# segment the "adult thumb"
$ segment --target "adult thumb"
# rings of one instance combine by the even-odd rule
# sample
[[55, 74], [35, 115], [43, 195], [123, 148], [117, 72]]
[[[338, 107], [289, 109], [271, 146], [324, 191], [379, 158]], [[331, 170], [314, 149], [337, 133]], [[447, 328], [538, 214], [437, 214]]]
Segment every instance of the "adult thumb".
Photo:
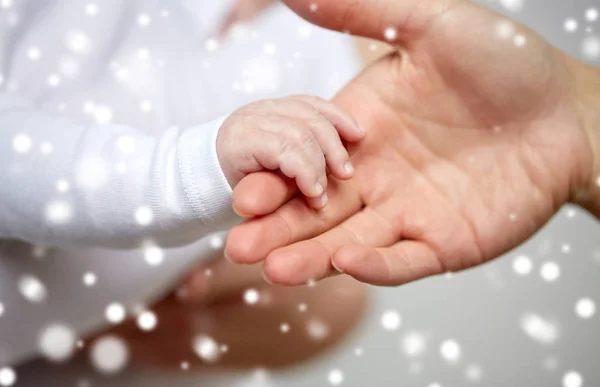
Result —
[[421, 38], [433, 21], [452, 6], [466, 0], [282, 0], [287, 6], [304, 19], [319, 26], [329, 29], [402, 45], [408, 45], [413, 41]]

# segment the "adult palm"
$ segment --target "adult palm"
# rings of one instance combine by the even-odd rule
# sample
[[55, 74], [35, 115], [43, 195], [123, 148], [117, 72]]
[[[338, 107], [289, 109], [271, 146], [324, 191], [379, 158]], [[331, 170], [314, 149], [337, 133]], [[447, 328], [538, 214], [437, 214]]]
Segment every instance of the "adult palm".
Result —
[[[349, 148], [357, 171], [350, 182], [333, 182], [329, 187], [330, 204], [323, 212], [314, 212], [297, 196], [272, 214], [248, 221], [231, 231], [225, 254], [235, 262], [253, 263], [266, 257], [265, 268], [268, 279], [276, 283], [297, 284], [331, 275], [334, 267], [364, 282], [382, 285], [398, 285], [433, 274], [466, 269], [502, 254], [532, 236], [591, 176], [592, 152], [581, 122], [571, 68], [582, 65], [558, 51], [530, 30], [488, 10], [469, 0], [321, 0], [316, 11], [304, 0], [286, 0], [291, 9], [318, 25], [367, 37], [392, 39], [398, 50], [367, 69], [338, 94], [334, 101], [352, 114], [367, 131], [366, 140]], [[234, 191], [234, 203], [239, 212], [254, 215], [266, 215], [293, 193], [293, 188], [272, 174], [250, 176]]]

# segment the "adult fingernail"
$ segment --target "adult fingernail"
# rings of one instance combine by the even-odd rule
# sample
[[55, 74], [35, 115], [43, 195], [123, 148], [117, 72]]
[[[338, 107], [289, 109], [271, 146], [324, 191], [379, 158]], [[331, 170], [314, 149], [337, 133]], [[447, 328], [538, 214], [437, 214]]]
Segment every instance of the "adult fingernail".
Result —
[[245, 218], [249, 218], [252, 216], [244, 214], [238, 210], [234, 203], [233, 205], [232, 203], [232, 208], [235, 213], [240, 217]]
[[345, 272], [337, 266], [334, 259], [332, 259], [331, 262], [332, 267], [339, 273], [342, 274]]
[[350, 175], [354, 173], [354, 168], [351, 162], [349, 161], [344, 165], [344, 169], [346, 173]]
[[269, 279], [265, 272], [263, 272], [262, 275], [263, 278], [266, 283], [270, 285], [273, 285], [272, 281]]

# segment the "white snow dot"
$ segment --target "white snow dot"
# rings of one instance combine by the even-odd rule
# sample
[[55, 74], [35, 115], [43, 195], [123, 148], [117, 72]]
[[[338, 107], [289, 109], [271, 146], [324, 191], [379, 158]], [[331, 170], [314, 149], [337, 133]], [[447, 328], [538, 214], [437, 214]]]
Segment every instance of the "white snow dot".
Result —
[[307, 332], [311, 339], [317, 341], [321, 341], [328, 337], [330, 330], [329, 326], [322, 321], [316, 318], [313, 318], [308, 321], [307, 326]]
[[143, 13], [139, 15], [137, 21], [140, 26], [144, 27], [148, 26], [151, 22], [151, 17], [147, 14], [145, 13]]
[[38, 343], [38, 347], [42, 355], [47, 359], [53, 362], [63, 362], [69, 359], [73, 354], [76, 342], [76, 336], [73, 329], [63, 324], [52, 324], [43, 329], [40, 334]]
[[48, 85], [52, 87], [56, 87], [60, 85], [61, 81], [60, 77], [56, 74], [52, 74], [48, 76], [47, 81]]
[[380, 320], [382, 325], [385, 330], [392, 331], [396, 330], [400, 327], [402, 320], [400, 314], [396, 311], [392, 310], [388, 310], [383, 313]]
[[137, 52], [137, 57], [142, 60], [146, 60], [150, 58], [150, 53], [149, 49], [145, 48], [139, 48]]
[[45, 216], [47, 221], [55, 225], [60, 225], [68, 223], [71, 219], [73, 215], [73, 211], [71, 205], [67, 201], [61, 200], [56, 200], [49, 203], [48, 204], [45, 209]]
[[290, 325], [289, 324], [284, 322], [280, 324], [280, 331], [283, 333], [288, 333], [290, 329]]
[[583, 386], [583, 379], [581, 375], [577, 372], [575, 371], [568, 371], [563, 377], [563, 381], [562, 379], [563, 385], [565, 387], [579, 387]]
[[583, 319], [588, 319], [594, 316], [596, 311], [596, 307], [594, 301], [589, 298], [582, 298], [576, 302], [575, 311], [578, 316]]
[[153, 220], [154, 216], [153, 212], [151, 208], [147, 206], [139, 206], [135, 211], [134, 217], [137, 223], [142, 226], [147, 226], [151, 224]]
[[97, 122], [101, 124], [105, 124], [110, 123], [113, 117], [113, 111], [109, 106], [103, 105], [97, 105], [99, 106], [94, 106], [93, 111], [94, 116]]
[[197, 356], [205, 362], [208, 363], [214, 363], [218, 361], [221, 356], [221, 352], [218, 343], [208, 336], [204, 335], [199, 335], [194, 338], [192, 344], [193, 349]]
[[328, 380], [330, 384], [336, 386], [341, 385], [344, 380], [344, 375], [341, 370], [337, 369], [334, 369], [329, 372], [328, 376]]
[[157, 323], [157, 318], [155, 314], [151, 311], [145, 311], [138, 316], [137, 320], [137, 324], [140, 329], [144, 331], [150, 331], [154, 329], [156, 327]]
[[582, 52], [587, 59], [596, 59], [600, 58], [600, 38], [593, 36], [589, 36], [583, 40], [581, 47]]
[[508, 10], [514, 12], [521, 11], [523, 8], [524, 4], [524, 0], [500, 0], [501, 5]]
[[90, 355], [92, 364], [96, 370], [104, 374], [115, 374], [122, 370], [126, 365], [129, 358], [129, 351], [124, 341], [120, 338], [116, 336], [105, 336], [94, 343], [91, 349]]
[[0, 318], [4, 313], [5, 309], [3, 304], [0, 301]]
[[93, 3], [88, 3], [85, 7], [85, 12], [87, 15], [92, 17], [97, 15], [99, 12], [99, 8], [97, 4]]
[[544, 319], [539, 315], [532, 313], [527, 313], [521, 317], [521, 328], [526, 335], [541, 344], [545, 344], [546, 345], [554, 343], [558, 337], [558, 327], [553, 323]]
[[80, 72], [80, 67], [79, 63], [75, 58], [69, 57], [65, 57], [60, 60], [59, 65], [59, 70], [62, 75], [66, 78], [73, 78], [77, 76]]
[[135, 150], [135, 139], [133, 136], [129, 135], [123, 135], [118, 138], [116, 142], [116, 146], [119, 151], [124, 154], [130, 154], [134, 152]]
[[255, 305], [253, 304], [259, 303], [258, 302], [260, 298], [260, 293], [255, 289], [247, 289], [244, 293], [243, 297], [245, 302], [250, 305]]
[[88, 157], [88, 158], [81, 160], [76, 167], [76, 182], [79, 187], [88, 190], [95, 190], [101, 188], [109, 179], [109, 168], [106, 162], [102, 158], [96, 157]]
[[206, 51], [212, 52], [218, 49], [218, 41], [215, 39], [211, 38], [206, 40], [204, 46]]
[[151, 243], [148, 243], [143, 246], [144, 256], [145, 261], [151, 266], [159, 266], [164, 260], [164, 252], [162, 248]]
[[298, 311], [301, 312], [305, 312], [307, 309], [307, 304], [303, 303], [300, 303], [298, 306]]
[[298, 34], [300, 38], [305, 39], [310, 37], [312, 33], [312, 30], [310, 26], [305, 25], [298, 27]]
[[519, 34], [514, 37], [514, 43], [517, 47], [521, 47], [525, 46], [527, 42], [527, 38], [523, 35]]
[[204, 271], [204, 275], [207, 277], [212, 277], [213, 273], [212, 269], [208, 268], [207, 267]]
[[560, 268], [558, 264], [550, 261], [551, 262], [546, 262], [541, 266], [540, 271], [540, 275], [545, 281], [549, 282], [553, 282], [557, 280], [560, 276]]
[[54, 148], [53, 144], [49, 142], [45, 142], [40, 145], [40, 152], [41, 150], [42, 154], [47, 155], [51, 154], [53, 152]]
[[263, 52], [267, 55], [274, 55], [276, 52], [276, 46], [272, 43], [266, 43], [263, 47]]
[[425, 337], [421, 334], [417, 332], [412, 332], [405, 335], [402, 340], [402, 348], [404, 353], [408, 356], [417, 356], [423, 354], [425, 350], [426, 346], [426, 342]]
[[429, 384], [429, 386], [427, 387], [442, 387], [442, 385], [436, 382]]
[[389, 41], [395, 41], [397, 38], [397, 31], [396, 29], [392, 27], [389, 27], [385, 29], [384, 34], [385, 39]]
[[459, 345], [456, 341], [452, 340], [445, 340], [440, 347], [440, 351], [441, 355], [446, 361], [451, 363], [455, 363], [459, 361], [461, 357], [461, 349]]
[[34, 246], [32, 250], [32, 254], [34, 258], [39, 260], [46, 256], [47, 252], [47, 249], [43, 246]]
[[14, 1], [12, 0], [0, 0], [0, 8], [6, 9], [11, 8], [14, 3]]
[[65, 44], [69, 50], [77, 54], [85, 54], [91, 51], [91, 47], [92, 43], [90, 39], [87, 34], [82, 31], [78, 30], [72, 30], [68, 31], [65, 37]]
[[59, 193], [65, 193], [69, 191], [70, 185], [67, 180], [62, 179], [57, 181], [56, 186], [57, 191], [61, 192]]
[[27, 55], [30, 60], [36, 61], [40, 59], [41, 55], [41, 51], [38, 47], [32, 46], [34, 47], [30, 47], [27, 51]]
[[148, 113], [152, 111], [152, 102], [148, 100], [145, 100], [140, 102], [140, 110], [145, 113]]
[[95, 273], [91, 272], [85, 272], [83, 276], [83, 281], [84, 285], [90, 287], [94, 286], [97, 282], [97, 277]]
[[[4, 368], [0, 368], [0, 386], [12, 386], [16, 382], [17, 378], [15, 371], [12, 368], [8, 367], [2, 367]], [[2, 0], [5, 1], [7, 0]]]
[[513, 269], [516, 274], [521, 276], [525, 276], [530, 274], [533, 268], [533, 265], [532, 260], [528, 257], [524, 255], [520, 255], [513, 260], [513, 266], [512, 264]]
[[364, 350], [360, 347], [356, 347], [358, 348], [355, 348], [354, 352], [355, 356], [360, 357], [364, 354]]
[[483, 373], [483, 372], [480, 366], [476, 365], [470, 365], [466, 368], [465, 373], [465, 375], [467, 379], [471, 382], [477, 382], [481, 380]]
[[495, 25], [496, 34], [499, 38], [504, 39], [508, 39], [514, 36], [515, 32], [515, 26], [511, 21], [505, 20], [499, 20]]
[[13, 139], [12, 143], [14, 151], [21, 154], [28, 153], [30, 150], [32, 146], [32, 140], [30, 136], [26, 134], [21, 133], [13, 137]]
[[38, 303], [42, 302], [46, 299], [47, 295], [47, 291], [45, 285], [36, 277], [32, 275], [24, 275], [19, 279], [18, 286], [20, 292], [23, 297], [29, 301], [33, 303]]
[[113, 324], [118, 324], [124, 321], [125, 317], [126, 317], [126, 313], [125, 309], [123, 305], [119, 303], [111, 303], [106, 307], [105, 312], [105, 316], [108, 321]]
[[180, 363], [180, 368], [185, 371], [187, 371], [188, 370], [190, 366], [188, 362], [185, 361]]
[[564, 27], [565, 31], [570, 32], [575, 32], [578, 28], [578, 21], [572, 18], [567, 18], [564, 23]]
[[115, 70], [115, 74], [116, 78], [120, 81], [122, 81], [126, 80], [129, 76], [129, 70], [126, 68], [119, 68]]
[[224, 244], [224, 242], [223, 237], [222, 237], [219, 235], [214, 235], [210, 237], [209, 243], [211, 248], [217, 250], [222, 248]]
[[599, 17], [599, 13], [598, 9], [594, 8], [590, 8], [586, 10], [585, 16], [588, 21], [591, 22], [597, 21]]

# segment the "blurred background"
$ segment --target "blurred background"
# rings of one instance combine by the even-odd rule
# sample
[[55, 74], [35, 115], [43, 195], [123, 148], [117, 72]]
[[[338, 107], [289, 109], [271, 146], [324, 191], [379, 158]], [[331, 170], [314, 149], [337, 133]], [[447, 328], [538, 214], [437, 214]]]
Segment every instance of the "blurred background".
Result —
[[[383, 289], [369, 286], [366, 306], [359, 322], [332, 346], [297, 365], [273, 370], [251, 367], [239, 370], [195, 370], [182, 361], [180, 368], [169, 371], [140, 364], [114, 377], [99, 376], [89, 367], [76, 361], [59, 366], [39, 360], [16, 368], [18, 386], [130, 386], [325, 386], [338, 385], [352, 387], [374, 386], [447, 387], [470, 386], [600, 386], [600, 371], [596, 363], [600, 355], [600, 318], [596, 310], [600, 297], [600, 224], [576, 207], [564, 207], [542, 231], [520, 248], [486, 265], [467, 272], [428, 279], [398, 288]], [[596, 0], [487, 0], [481, 2], [531, 27], [555, 45], [573, 56], [600, 66], [600, 2]], [[386, 51], [382, 45], [361, 41], [361, 52], [371, 59]], [[312, 336], [327, 335], [327, 327], [313, 322], [310, 328]], [[292, 353], [300, 343], [292, 341], [279, 342], [270, 336], [264, 336], [276, 346], [289, 345]], [[282, 325], [273, 325], [273, 331], [297, 328]], [[237, 328], [243, 343], [245, 325]], [[336, 298], [330, 298], [331, 307], [335, 309]], [[341, 86], [333, 81], [331, 88]], [[236, 351], [231, 344], [228, 352]]]

